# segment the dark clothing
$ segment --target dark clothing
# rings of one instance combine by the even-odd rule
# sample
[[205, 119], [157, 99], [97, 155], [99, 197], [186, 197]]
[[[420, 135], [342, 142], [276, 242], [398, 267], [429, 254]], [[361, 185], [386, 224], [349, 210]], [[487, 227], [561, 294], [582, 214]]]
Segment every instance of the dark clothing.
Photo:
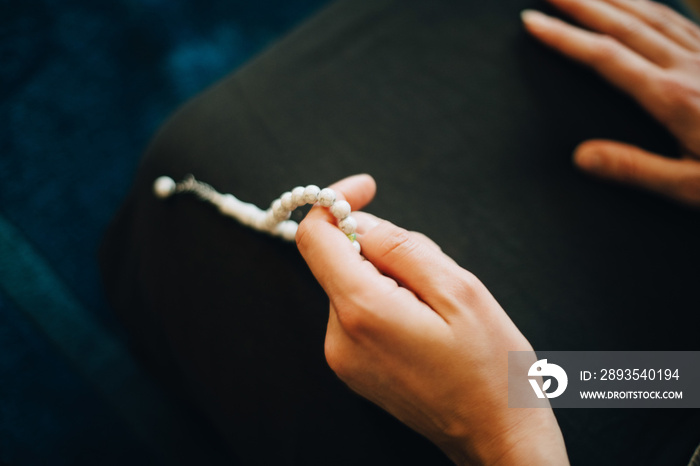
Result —
[[[434, 446], [346, 388], [326, 366], [323, 350], [328, 301], [294, 246], [247, 229], [188, 195], [162, 202], [152, 195], [152, 181], [164, 174], [179, 180], [189, 172], [218, 189], [265, 208], [279, 194], [301, 184], [327, 185], [350, 174], [368, 172], [378, 181], [378, 195], [368, 211], [431, 237], [462, 266], [482, 279], [536, 350], [698, 350], [700, 237], [698, 214], [645, 193], [598, 182], [574, 169], [570, 156], [577, 143], [590, 138], [612, 138], [672, 156], [678, 152], [674, 140], [635, 104], [589, 71], [548, 50], [525, 34], [518, 16], [523, 7], [545, 7], [521, 0], [495, 2], [346, 0], [333, 5], [257, 59], [184, 106], [158, 134], [140, 166], [133, 189], [107, 235], [101, 252], [104, 278], [111, 302], [133, 335], [137, 350], [162, 377], [188, 395], [211, 418], [243, 464], [369, 465], [449, 463]], [[700, 413], [694, 410], [564, 410], [556, 411], [573, 464], [686, 464], [700, 438]]]

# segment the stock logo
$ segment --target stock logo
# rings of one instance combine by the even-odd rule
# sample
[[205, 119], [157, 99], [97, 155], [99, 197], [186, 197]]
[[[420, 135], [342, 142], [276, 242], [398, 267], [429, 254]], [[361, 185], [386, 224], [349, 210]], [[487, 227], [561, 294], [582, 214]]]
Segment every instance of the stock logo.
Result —
[[[566, 373], [559, 365], [547, 363], [547, 359], [541, 359], [534, 363], [530, 368], [528, 372], [528, 377], [542, 377], [543, 382], [541, 387], [536, 379], [530, 378], [528, 379], [535, 393], [538, 398], [555, 398], [563, 394], [567, 387], [568, 383], [568, 378]], [[547, 392], [551, 387], [553, 378], [556, 382], [556, 388], [551, 392]]]

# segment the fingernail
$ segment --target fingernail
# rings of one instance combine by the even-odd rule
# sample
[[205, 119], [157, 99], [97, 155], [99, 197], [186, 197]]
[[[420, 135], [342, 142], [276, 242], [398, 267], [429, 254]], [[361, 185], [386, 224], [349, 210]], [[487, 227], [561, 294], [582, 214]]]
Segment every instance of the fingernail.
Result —
[[365, 234], [375, 227], [380, 223], [380, 219], [374, 215], [364, 212], [354, 214], [358, 222], [358, 226], [356, 230], [358, 235], [362, 235]]
[[601, 168], [603, 160], [602, 155], [598, 151], [592, 150], [580, 150], [574, 153], [574, 163], [580, 168], [586, 171], [596, 172]]
[[546, 27], [550, 20], [550, 17], [536, 10], [526, 9], [521, 12], [521, 18], [524, 23], [531, 27]]

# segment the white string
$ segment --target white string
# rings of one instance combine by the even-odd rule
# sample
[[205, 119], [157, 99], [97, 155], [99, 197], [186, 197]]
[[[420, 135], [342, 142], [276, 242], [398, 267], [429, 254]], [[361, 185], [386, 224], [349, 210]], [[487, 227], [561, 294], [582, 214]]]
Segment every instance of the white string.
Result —
[[347, 235], [358, 252], [362, 249], [356, 239], [357, 222], [351, 215], [351, 208], [349, 203], [343, 200], [338, 200], [335, 192], [329, 188], [321, 189], [316, 185], [300, 186], [282, 194], [279, 198], [273, 201], [267, 210], [262, 210], [253, 204], [241, 201], [231, 194], [222, 194], [218, 192], [211, 186], [197, 180], [191, 175], [187, 175], [184, 180], [177, 183], [171, 178], [166, 176], [159, 177], [154, 183], [154, 192], [159, 199], [166, 199], [177, 193], [193, 193], [200, 199], [215, 205], [222, 214], [235, 219], [242, 224], [256, 230], [276, 236], [288, 241], [294, 241], [298, 226], [297, 222], [289, 219], [293, 210], [304, 205], [318, 203], [322, 206], [328, 208], [338, 221], [338, 226], [343, 233]]

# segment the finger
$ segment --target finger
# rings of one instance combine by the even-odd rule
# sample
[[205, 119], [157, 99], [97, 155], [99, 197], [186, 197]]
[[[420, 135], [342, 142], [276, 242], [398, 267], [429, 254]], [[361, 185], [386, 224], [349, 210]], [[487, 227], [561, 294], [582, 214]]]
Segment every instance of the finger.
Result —
[[[358, 220], [357, 236], [360, 241], [364, 234], [368, 233], [371, 229], [380, 224], [381, 219], [371, 214], [364, 212], [357, 212], [352, 215]], [[430, 238], [424, 234], [419, 232], [413, 231], [412, 234], [415, 235], [417, 240], [424, 242], [428, 246], [442, 253], [442, 249]]]
[[661, 70], [644, 58], [629, 49], [616, 40], [609, 37], [581, 29], [533, 10], [523, 11], [523, 20], [528, 31], [535, 37], [546, 45], [573, 59], [591, 67], [613, 84], [629, 93], [647, 108], [653, 108], [654, 104], [653, 98], [654, 94], [650, 91]]
[[[376, 193], [376, 183], [370, 175], [366, 174], [361, 174], [348, 177], [333, 184], [329, 187], [336, 192], [338, 200], [345, 200], [350, 204], [353, 211], [359, 210], [370, 204]], [[315, 215], [326, 210], [319, 208], [313, 210]]]
[[632, 14], [674, 42], [688, 50], [693, 51], [700, 51], [700, 28], [694, 23], [669, 7], [655, 2], [649, 1], [611, 0], [606, 0], [610, 3]]
[[361, 212], [354, 212], [353, 215], [357, 221], [358, 225], [356, 231], [358, 238], [361, 238], [363, 234], [367, 233], [370, 230], [377, 226], [381, 221], [381, 219], [369, 213], [359, 211]]
[[606, 34], [618, 40], [649, 60], [663, 67], [668, 67], [677, 61], [679, 55], [684, 49], [639, 18], [614, 4], [603, 1], [557, 0], [549, 0], [549, 2], [584, 26], [601, 33]]
[[441, 247], [430, 238], [426, 235], [420, 232], [414, 231], [412, 231], [412, 234], [416, 235], [416, 236], [418, 240], [423, 242], [429, 247], [433, 249], [438, 252], [442, 252], [442, 251]]
[[575, 151], [574, 160], [577, 166], [593, 175], [657, 192], [664, 195], [690, 205], [700, 206], [700, 161], [689, 159], [672, 159], [648, 152], [634, 146], [617, 142], [601, 140], [593, 140], [582, 143]]
[[[376, 183], [370, 175], [362, 174], [348, 177], [335, 183], [328, 187], [336, 191], [337, 200], [346, 200], [350, 205], [353, 212], [363, 208], [370, 203], [376, 193]], [[329, 210], [323, 208], [317, 205], [312, 208], [305, 218], [313, 221], [320, 220], [325, 220], [331, 224], [336, 226], [336, 220]]]
[[[353, 247], [351, 243], [335, 224], [335, 219], [327, 209], [317, 205], [313, 207], [299, 226], [296, 236], [297, 247], [314, 275], [331, 299], [336, 295], [343, 295], [374, 290], [388, 290], [396, 287], [395, 282], [382, 277], [371, 264], [364, 260]], [[357, 175], [340, 181], [330, 186], [337, 193], [337, 199], [346, 199], [354, 209], [362, 208], [371, 201], [376, 191], [376, 184], [369, 175]]]
[[381, 272], [392, 278], [411, 291], [445, 319], [476, 299], [475, 291], [481, 287], [480, 283], [468, 272], [439, 250], [437, 246], [423, 235], [410, 232], [387, 221], [382, 221], [373, 228], [362, 235], [363, 255]]

